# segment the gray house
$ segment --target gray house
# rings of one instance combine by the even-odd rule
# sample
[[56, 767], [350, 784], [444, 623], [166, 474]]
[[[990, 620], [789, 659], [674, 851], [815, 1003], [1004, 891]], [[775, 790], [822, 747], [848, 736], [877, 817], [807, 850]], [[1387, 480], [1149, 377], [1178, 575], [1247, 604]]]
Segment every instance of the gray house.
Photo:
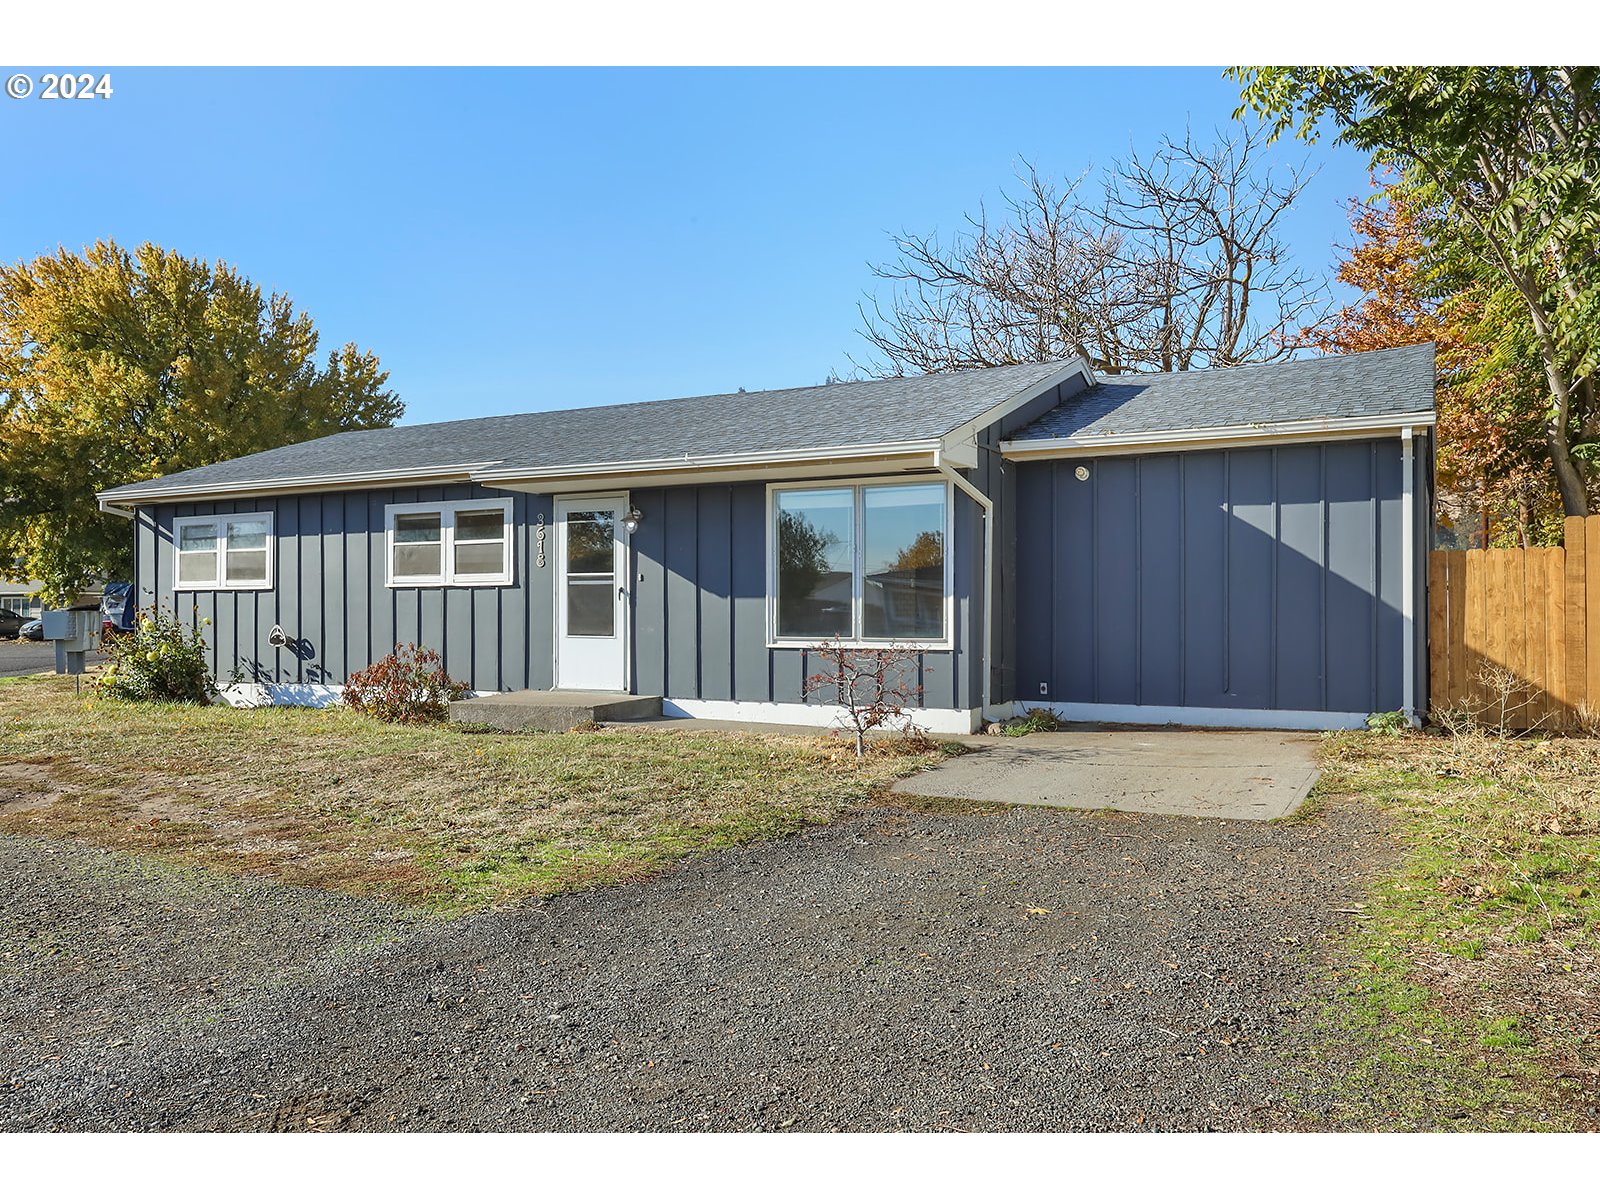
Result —
[[1036, 705], [1076, 720], [1315, 728], [1358, 725], [1371, 711], [1425, 710], [1425, 556], [1430, 537], [1434, 354], [1418, 347], [1221, 370], [1099, 379], [1079, 361], [348, 432], [102, 492], [101, 507], [134, 520], [138, 599], [208, 619], [214, 669], [237, 701], [327, 702], [347, 677], [407, 641], [436, 647], [451, 673], [481, 692], [563, 689], [659, 696], [668, 714], [827, 724], [835, 712], [805, 681], [820, 668], [814, 647], [831, 636], [865, 647], [908, 642], [918, 648], [926, 727], [953, 732]]

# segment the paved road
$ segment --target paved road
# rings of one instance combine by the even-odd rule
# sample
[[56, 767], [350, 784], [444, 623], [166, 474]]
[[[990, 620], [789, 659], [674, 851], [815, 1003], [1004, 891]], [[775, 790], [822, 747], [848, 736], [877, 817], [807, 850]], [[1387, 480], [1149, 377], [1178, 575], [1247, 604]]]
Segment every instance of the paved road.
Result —
[[979, 801], [1237, 819], [1271, 819], [1291, 814], [1305, 798], [1319, 774], [1314, 761], [1318, 735], [1302, 733], [1169, 730], [1073, 730], [1020, 737], [971, 739], [982, 744], [983, 753], [964, 755], [896, 784], [896, 792]]
[[[6, 639], [0, 641], [0, 677], [30, 674], [54, 670], [55, 660], [53, 644], [46, 642], [35, 642]], [[105, 657], [96, 651], [86, 655], [88, 664], [103, 662]]]
[[1315, 1002], [1309, 971], [1385, 844], [1369, 815], [1332, 806], [1314, 821], [1286, 825], [1025, 808], [944, 817], [878, 810], [783, 841], [710, 854], [645, 883], [593, 891], [447, 923], [350, 898], [197, 874], [70, 843], [0, 836], [0, 1129], [1169, 1129], [1273, 1127], [1291, 1123], [1282, 1066]]

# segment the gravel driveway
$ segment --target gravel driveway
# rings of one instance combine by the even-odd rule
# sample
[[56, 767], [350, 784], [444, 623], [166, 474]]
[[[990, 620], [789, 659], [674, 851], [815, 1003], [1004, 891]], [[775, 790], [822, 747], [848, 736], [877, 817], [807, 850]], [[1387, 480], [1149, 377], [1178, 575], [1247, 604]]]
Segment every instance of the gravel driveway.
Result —
[[1176, 1129], [1283, 1125], [1276, 1063], [1292, 1051], [1314, 961], [1385, 843], [1371, 816], [1334, 807], [1315, 820], [1291, 825], [1033, 809], [939, 817], [881, 809], [783, 841], [729, 850], [688, 863], [651, 882], [578, 894], [446, 924], [349, 898], [173, 871], [96, 849], [28, 838], [0, 838], [0, 1129]]

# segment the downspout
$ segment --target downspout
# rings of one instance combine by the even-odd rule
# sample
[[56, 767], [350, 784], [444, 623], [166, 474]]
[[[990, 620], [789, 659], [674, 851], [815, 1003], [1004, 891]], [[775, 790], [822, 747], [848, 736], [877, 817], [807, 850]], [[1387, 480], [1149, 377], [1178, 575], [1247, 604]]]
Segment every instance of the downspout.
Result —
[[126, 508], [102, 499], [97, 502], [101, 512], [131, 520], [136, 518], [136, 510]]
[[993, 522], [994, 502], [963, 475], [945, 461], [942, 450], [935, 450], [934, 464], [937, 471], [978, 504], [982, 512], [984, 537], [983, 602], [984, 628], [981, 700], [981, 717], [989, 719], [992, 686], [994, 617], [993, 607], [994, 539]]
[[1403, 711], [1414, 726], [1420, 724], [1416, 709], [1416, 684], [1415, 507], [1415, 445], [1412, 426], [1401, 428], [1402, 494], [1402, 520], [1401, 541], [1402, 563], [1403, 671]]

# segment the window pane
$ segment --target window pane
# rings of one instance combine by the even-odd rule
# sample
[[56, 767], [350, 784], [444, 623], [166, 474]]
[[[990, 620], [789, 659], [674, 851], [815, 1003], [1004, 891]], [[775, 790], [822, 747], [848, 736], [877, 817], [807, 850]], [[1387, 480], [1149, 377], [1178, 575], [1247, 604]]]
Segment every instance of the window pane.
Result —
[[227, 577], [230, 583], [249, 582], [264, 582], [266, 578], [267, 560], [267, 550], [234, 550], [231, 536], [226, 558]]
[[396, 545], [394, 553], [394, 567], [393, 572], [394, 576], [436, 578], [442, 574], [442, 546], [436, 544], [418, 544]]
[[177, 557], [178, 583], [215, 583], [217, 579], [217, 555], [215, 550], [208, 551], [180, 553]]
[[454, 548], [454, 570], [457, 575], [501, 575], [504, 571], [504, 546], [502, 542], [482, 543], [457, 543]]
[[246, 520], [244, 521], [228, 521], [227, 527], [228, 550], [264, 550], [267, 544], [267, 523], [262, 520]]
[[614, 514], [610, 512], [572, 512], [567, 515], [567, 568], [569, 573], [613, 573], [615, 568], [614, 541]]
[[888, 639], [939, 639], [944, 635], [945, 491], [942, 484], [867, 488], [862, 490], [863, 592], [863, 637]]
[[458, 541], [502, 540], [504, 536], [504, 516], [500, 509], [487, 511], [457, 512], [455, 519], [455, 536]]
[[573, 636], [590, 636], [609, 637], [615, 634], [615, 620], [614, 585], [611, 581], [569, 580], [567, 587], [567, 634]]
[[786, 491], [776, 496], [777, 545], [778, 635], [785, 638], [847, 636], [852, 633], [853, 493], [849, 489]]
[[186, 551], [215, 550], [217, 540], [217, 526], [213, 524], [189, 524], [181, 527], [179, 534], [179, 550]]
[[438, 543], [441, 539], [441, 515], [437, 513], [412, 514], [397, 515], [395, 519], [395, 542], [400, 543]]

